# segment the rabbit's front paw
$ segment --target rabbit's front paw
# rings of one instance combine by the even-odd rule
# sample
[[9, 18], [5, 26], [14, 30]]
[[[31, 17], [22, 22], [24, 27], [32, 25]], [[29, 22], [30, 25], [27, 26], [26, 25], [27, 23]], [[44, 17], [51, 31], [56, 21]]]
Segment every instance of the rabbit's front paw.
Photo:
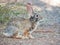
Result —
[[35, 38], [31, 35], [29, 35], [29, 38], [33, 39]]

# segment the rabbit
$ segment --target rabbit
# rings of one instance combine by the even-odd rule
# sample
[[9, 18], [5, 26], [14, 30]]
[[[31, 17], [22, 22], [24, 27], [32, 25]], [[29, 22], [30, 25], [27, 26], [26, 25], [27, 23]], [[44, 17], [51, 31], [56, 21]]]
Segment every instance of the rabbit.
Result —
[[3, 31], [3, 35], [7, 37], [20, 38], [24, 39], [25, 38], [33, 38], [33, 37], [30, 33], [31, 30], [32, 32], [31, 27], [32, 29], [32, 24], [30, 20], [28, 19], [20, 18], [16, 17], [18, 18], [12, 18], [7, 25], [7, 28], [6, 26], [4, 33]]
[[[11, 18], [11, 19], [7, 25], [7, 27], [6, 27], [4, 32], [3, 33], [4, 36], [9, 37], [18, 38], [25, 39], [34, 38], [31, 34], [37, 29], [39, 20], [38, 17], [39, 16], [33, 13], [33, 9], [30, 3], [28, 3], [26, 7], [27, 7], [27, 10], [29, 14], [28, 13], [29, 17], [28, 19], [27, 19], [19, 17], [17, 17]], [[31, 11], [31, 12], [30, 13], [30, 11]]]

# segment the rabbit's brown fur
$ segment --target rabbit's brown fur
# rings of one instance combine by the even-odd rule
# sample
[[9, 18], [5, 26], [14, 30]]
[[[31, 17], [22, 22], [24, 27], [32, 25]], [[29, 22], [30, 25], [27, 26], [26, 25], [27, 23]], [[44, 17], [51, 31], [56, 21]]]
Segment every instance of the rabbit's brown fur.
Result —
[[[30, 33], [29, 32], [33, 30], [31, 28], [34, 28], [34, 23], [32, 23], [29, 19], [20, 20], [20, 23], [16, 26], [19, 27], [19, 29], [21, 28], [22, 30], [21, 30], [23, 34], [22, 34], [22, 37], [20, 37], [20, 35], [18, 36], [18, 34], [20, 32], [20, 30], [17, 31], [15, 34], [12, 36], [13, 38], [23, 38], [23, 37], [27, 37], [30, 38], [29, 34], [30, 35]], [[13, 22], [13, 24], [16, 24], [19, 20], [14, 19], [12, 22]], [[16, 22], [15, 21], [16, 21]], [[17, 37], [18, 36], [18, 37]]]

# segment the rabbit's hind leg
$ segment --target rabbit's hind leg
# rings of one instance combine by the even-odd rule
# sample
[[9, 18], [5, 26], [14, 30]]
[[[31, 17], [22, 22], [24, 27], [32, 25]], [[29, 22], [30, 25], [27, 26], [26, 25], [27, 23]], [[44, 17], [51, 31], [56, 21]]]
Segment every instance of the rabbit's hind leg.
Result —
[[28, 32], [30, 31], [26, 29], [24, 32], [24, 38], [28, 39], [31, 38], [29, 39], [35, 38]]
[[29, 29], [26, 29], [23, 34], [24, 38], [29, 39], [29, 34], [30, 36]]
[[11, 37], [17, 39], [21, 39], [22, 35], [19, 34], [18, 31]]
[[18, 39], [22, 39], [23, 36], [18, 33], [17, 34], [15, 38]]

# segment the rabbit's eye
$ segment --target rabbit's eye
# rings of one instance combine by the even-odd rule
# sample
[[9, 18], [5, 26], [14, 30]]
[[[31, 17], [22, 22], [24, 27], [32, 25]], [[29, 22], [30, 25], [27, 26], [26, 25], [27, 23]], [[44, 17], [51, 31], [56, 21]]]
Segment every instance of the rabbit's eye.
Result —
[[37, 15], [36, 15], [37, 17], [39, 16]]
[[38, 17], [38, 15], [34, 16], [37, 17]]

